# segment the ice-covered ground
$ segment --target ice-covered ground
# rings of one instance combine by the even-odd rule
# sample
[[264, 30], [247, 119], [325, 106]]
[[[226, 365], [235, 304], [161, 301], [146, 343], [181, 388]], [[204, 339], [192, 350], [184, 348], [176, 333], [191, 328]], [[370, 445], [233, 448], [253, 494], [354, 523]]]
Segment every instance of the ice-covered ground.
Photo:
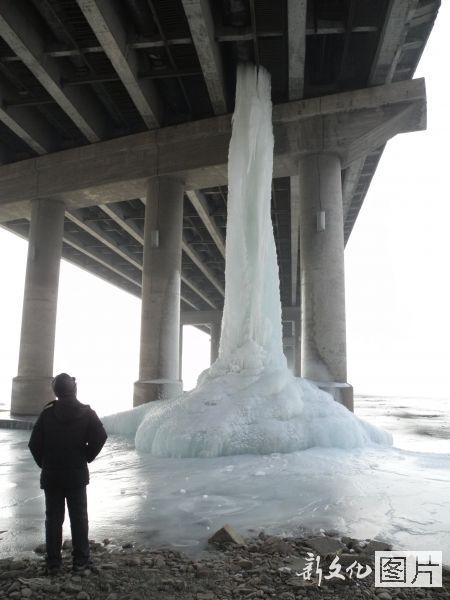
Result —
[[[151, 543], [168, 542], [189, 550], [200, 548], [211, 532], [228, 521], [244, 532], [261, 528], [276, 533], [294, 534], [306, 529], [334, 528], [357, 537], [374, 536], [392, 541], [398, 547], [413, 549], [435, 549], [444, 551], [444, 562], [450, 565], [450, 401], [364, 398], [357, 401], [357, 412], [394, 433], [395, 448], [362, 448], [349, 450], [316, 448], [289, 454], [231, 456], [206, 459], [168, 459], [137, 452], [130, 441], [113, 435], [100, 457], [92, 466], [92, 482], [89, 487], [91, 538], [101, 539], [105, 537]], [[0, 503], [0, 556], [31, 549], [43, 540], [43, 494], [38, 485], [38, 471], [27, 449], [28, 432], [1, 430], [0, 488], [2, 492]]]

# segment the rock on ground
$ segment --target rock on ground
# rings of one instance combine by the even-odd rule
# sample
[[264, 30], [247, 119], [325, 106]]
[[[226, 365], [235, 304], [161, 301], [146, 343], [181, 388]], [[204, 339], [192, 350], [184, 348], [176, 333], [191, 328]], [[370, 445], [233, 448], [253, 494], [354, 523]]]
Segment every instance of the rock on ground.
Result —
[[[357, 540], [331, 532], [321, 537], [309, 538], [278, 538], [261, 533], [258, 537], [244, 540], [245, 544], [226, 543], [222, 542], [206, 551], [196, 558], [188, 557], [169, 547], [134, 547], [130, 544], [114, 543], [108, 539], [101, 543], [91, 542], [92, 558], [97, 568], [73, 575], [71, 569], [70, 543], [65, 544], [63, 573], [54, 577], [45, 576], [42, 556], [31, 559], [17, 559], [11, 558], [0, 560], [0, 599], [63, 600], [201, 600], [250, 600], [257, 599], [298, 600], [340, 599], [357, 600], [407, 600], [418, 598], [450, 599], [450, 571], [443, 569], [443, 588], [375, 588], [373, 571], [368, 577], [357, 579], [355, 563], [373, 568], [373, 549], [381, 549], [378, 542]], [[310, 579], [301, 575], [311, 562], [311, 553], [315, 554], [314, 562], [318, 557], [322, 576], [319, 587], [319, 576], [313, 567]], [[337, 557], [341, 566], [341, 574], [349, 570], [343, 580], [338, 578], [326, 579]]]

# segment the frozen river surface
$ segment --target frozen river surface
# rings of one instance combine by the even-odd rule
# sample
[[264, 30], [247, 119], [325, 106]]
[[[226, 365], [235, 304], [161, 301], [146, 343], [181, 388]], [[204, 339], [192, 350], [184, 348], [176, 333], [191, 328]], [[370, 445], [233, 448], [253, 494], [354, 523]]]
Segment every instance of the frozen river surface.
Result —
[[[443, 550], [445, 564], [450, 564], [450, 401], [362, 398], [357, 401], [356, 413], [360, 416], [391, 431], [394, 436], [394, 448], [362, 448], [351, 450], [314, 448], [291, 454], [229, 456], [210, 459], [166, 459], [136, 452], [131, 441], [114, 436], [109, 439], [101, 455], [91, 467], [91, 483], [89, 487], [90, 538], [151, 543], [170, 543], [186, 550], [200, 549], [210, 534], [224, 523], [230, 523], [243, 532], [265, 530], [272, 533], [297, 534], [304, 530], [335, 529], [358, 538], [375, 537], [391, 541], [396, 547], [417, 550]], [[30, 432], [1, 429], [0, 434], [1, 443], [0, 474], [0, 557], [30, 550], [43, 540], [44, 499], [38, 483], [39, 471], [26, 448]]]

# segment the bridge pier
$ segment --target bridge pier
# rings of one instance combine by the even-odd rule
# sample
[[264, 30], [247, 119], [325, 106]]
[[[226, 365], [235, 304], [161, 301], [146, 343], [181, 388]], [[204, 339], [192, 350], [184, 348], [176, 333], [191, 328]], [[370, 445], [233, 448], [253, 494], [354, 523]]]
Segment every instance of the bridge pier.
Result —
[[353, 399], [352, 388], [347, 383], [344, 260], [343, 211], [341, 173], [341, 161], [337, 155], [324, 153], [303, 156], [299, 163], [300, 187], [300, 265], [301, 287], [301, 372], [303, 377], [313, 380], [351, 410], [353, 410]]
[[295, 350], [293, 345], [284, 345], [283, 350], [285, 356], [287, 361], [287, 365], [289, 369], [293, 373], [294, 373], [295, 365]]
[[210, 326], [211, 346], [210, 363], [213, 364], [218, 357], [219, 353], [220, 340], [221, 332], [221, 321], [217, 322], [212, 322]]
[[294, 322], [294, 374], [297, 378], [301, 376], [301, 333], [300, 310], [299, 312], [299, 316]]
[[148, 184], [144, 229], [144, 255], [142, 279], [142, 301], [139, 379], [134, 385], [134, 407], [150, 401], [176, 396], [183, 391], [179, 369], [180, 357], [180, 309], [183, 206], [184, 187], [180, 180], [169, 178], [153, 178]]
[[183, 325], [181, 322], [181, 312], [180, 315], [180, 319], [179, 340], [179, 380], [182, 381], [183, 379], [182, 373], [183, 365], [182, 357], [183, 353]]
[[12, 382], [11, 415], [37, 415], [47, 402], [55, 398], [51, 388], [53, 369], [58, 290], [64, 221], [64, 203], [53, 200], [40, 199], [32, 201], [27, 263], [24, 294], [18, 368], [18, 373]]

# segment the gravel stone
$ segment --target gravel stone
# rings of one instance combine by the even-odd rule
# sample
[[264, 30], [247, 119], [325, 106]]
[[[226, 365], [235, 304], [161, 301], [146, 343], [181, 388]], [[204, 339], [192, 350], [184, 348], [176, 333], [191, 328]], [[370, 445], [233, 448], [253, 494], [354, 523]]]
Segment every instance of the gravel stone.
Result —
[[377, 595], [378, 600], [392, 600], [392, 597], [390, 593], [386, 591], [384, 591]]
[[[338, 555], [342, 575], [355, 560], [374, 569], [374, 555], [365, 551], [385, 542], [360, 541], [349, 537], [338, 538], [334, 530], [332, 536], [327, 534], [298, 538], [285, 538], [269, 536], [263, 532], [256, 537], [245, 539], [242, 545], [231, 544], [208, 548], [197, 554], [195, 559], [168, 547], [122, 547], [128, 544], [108, 540], [108, 548], [103, 544], [91, 543], [92, 560], [99, 568], [87, 577], [82, 573], [75, 575], [71, 572], [72, 558], [69, 547], [63, 551], [63, 572], [56, 577], [45, 576], [43, 558], [14, 560], [10, 558], [0, 560], [0, 600], [126, 600], [271, 600], [413, 600], [420, 598], [435, 600], [449, 600], [450, 570], [443, 568], [443, 587], [426, 590], [418, 588], [374, 588], [374, 572], [364, 579], [325, 579], [334, 558]], [[311, 561], [311, 553], [320, 560], [323, 577], [320, 584], [315, 572], [316, 560]], [[312, 577], [304, 578], [304, 570], [312, 565]], [[330, 548], [335, 549], [330, 558]], [[316, 552], [320, 548], [325, 554]]]

